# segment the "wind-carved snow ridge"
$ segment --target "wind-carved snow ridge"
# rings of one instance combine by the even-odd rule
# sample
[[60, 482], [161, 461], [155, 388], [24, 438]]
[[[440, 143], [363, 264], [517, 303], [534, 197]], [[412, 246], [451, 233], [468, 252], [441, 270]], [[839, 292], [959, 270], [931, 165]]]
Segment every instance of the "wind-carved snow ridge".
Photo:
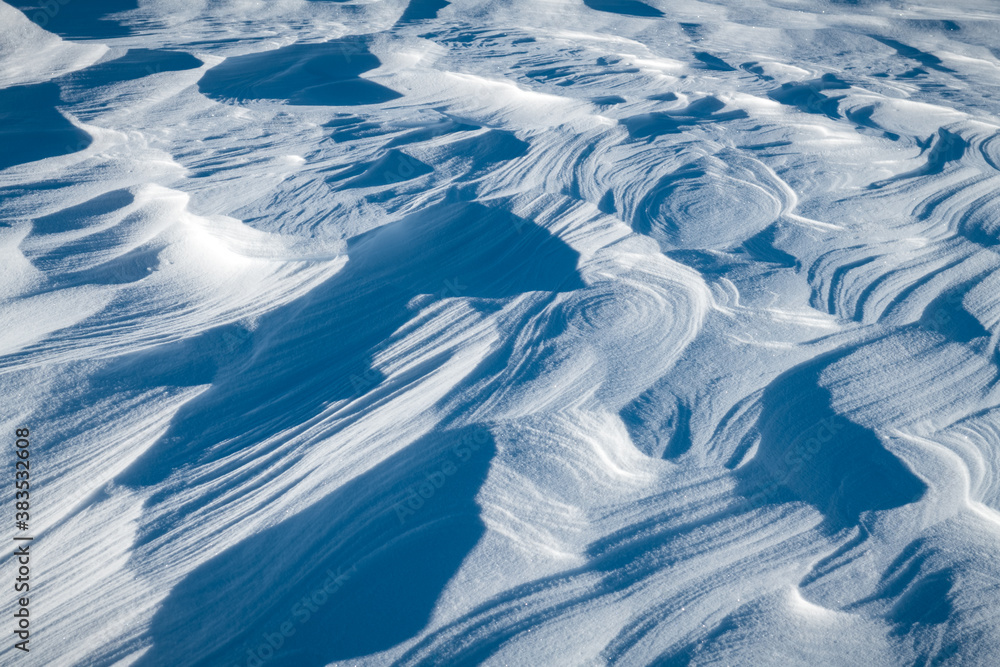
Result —
[[777, 2], [335, 0], [151, 2], [57, 0], [0, 4], [0, 375], [6, 432], [33, 431], [31, 652], [0, 645], [0, 662], [30, 665], [300, 665], [993, 664], [1000, 639], [1000, 295], [1000, 47], [990, 3]]

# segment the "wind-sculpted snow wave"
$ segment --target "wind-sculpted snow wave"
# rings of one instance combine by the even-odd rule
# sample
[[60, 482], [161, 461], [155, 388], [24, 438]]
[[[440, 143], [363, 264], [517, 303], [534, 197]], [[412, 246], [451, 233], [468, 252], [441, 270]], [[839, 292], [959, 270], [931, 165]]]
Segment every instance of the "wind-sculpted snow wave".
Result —
[[31, 528], [38, 572], [31, 585], [31, 652], [0, 646], [0, 662], [46, 665], [382, 665], [993, 664], [1000, 637], [1000, 253], [1000, 57], [994, 8], [978, 2], [750, 2], [422, 0], [152, 3], [58, 1], [0, 4], [0, 378], [7, 431], [32, 430]]

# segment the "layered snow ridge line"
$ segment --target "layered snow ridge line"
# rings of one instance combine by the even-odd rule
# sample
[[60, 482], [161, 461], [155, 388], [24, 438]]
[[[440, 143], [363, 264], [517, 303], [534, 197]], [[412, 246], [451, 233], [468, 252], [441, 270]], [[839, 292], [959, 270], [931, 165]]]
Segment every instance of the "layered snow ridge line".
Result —
[[[1000, 632], [1000, 6], [987, 0], [191, 0], [8, 0], [0, 3], [0, 395], [4, 536], [31, 535], [30, 651], [16, 648], [17, 558], [0, 561], [0, 664], [33, 666], [268, 667], [467, 665], [966, 665], [996, 666]], [[15, 432], [31, 429], [31, 525], [14, 531]]]

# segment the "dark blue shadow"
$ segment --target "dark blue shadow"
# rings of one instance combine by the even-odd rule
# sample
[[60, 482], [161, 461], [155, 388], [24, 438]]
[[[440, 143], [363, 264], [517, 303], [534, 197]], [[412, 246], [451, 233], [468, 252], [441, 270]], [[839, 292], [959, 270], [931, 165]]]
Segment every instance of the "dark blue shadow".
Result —
[[917, 61], [923, 66], [943, 72], [950, 73], [954, 73], [955, 70], [942, 65], [941, 59], [934, 55], [892, 39], [876, 35], [868, 35], [873, 39], [882, 43], [894, 49], [902, 57]]
[[427, 623], [440, 593], [485, 531], [476, 498], [496, 448], [487, 429], [475, 426], [432, 433], [417, 441], [297, 515], [230, 548], [200, 566], [174, 587], [150, 625], [151, 649], [135, 664], [140, 667], [176, 665], [180, 654], [196, 665], [259, 665], [313, 667], [383, 651], [417, 634]]
[[723, 60], [707, 52], [696, 52], [692, 55], [702, 64], [702, 68], [715, 71], [737, 71]]
[[212, 387], [178, 411], [168, 432], [118, 478], [127, 485], [156, 484], [183, 466], [205, 461], [210, 450], [212, 461], [313, 418], [334, 400], [357, 398], [379, 387], [384, 379], [372, 366], [373, 356], [414, 313], [407, 305], [417, 295], [503, 299], [531, 291], [568, 291], [584, 286], [576, 270], [578, 253], [537, 225], [501, 210], [453, 199], [351, 240], [348, 248], [349, 262], [337, 275], [297, 300], [262, 317], [253, 335], [221, 327], [185, 341], [122, 358], [95, 382], [111, 382], [123, 378], [137, 385], [201, 385], [211, 376]]
[[[691, 103], [686, 108], [674, 111], [654, 112], [632, 116], [621, 121], [633, 139], [648, 138], [674, 133], [703, 124], [748, 118], [747, 113], [741, 109], [722, 111], [726, 104], [714, 96], [707, 96]], [[657, 99], [669, 99], [664, 96]]]
[[628, 16], [643, 17], [662, 17], [663, 13], [659, 10], [645, 3], [638, 0], [584, 0], [584, 4], [589, 8], [594, 10]]
[[[857, 524], [861, 513], [895, 508], [920, 500], [927, 486], [882, 445], [875, 433], [850, 421], [833, 410], [830, 392], [819, 384], [820, 373], [831, 360], [822, 358], [797, 367], [780, 376], [769, 385], [762, 397], [762, 413], [757, 423], [758, 448], [752, 460], [734, 473], [740, 481], [738, 491], [751, 506], [796, 500], [807, 502], [824, 514], [829, 527], [834, 529]], [[746, 440], [744, 447], [749, 448], [752, 443]]]
[[76, 127], [55, 108], [60, 102], [60, 91], [56, 84], [51, 82], [0, 89], [0, 169], [61, 155], [69, 154], [86, 148], [92, 141], [90, 135]]
[[779, 88], [768, 93], [769, 97], [782, 104], [795, 107], [803, 112], [824, 115], [834, 119], [840, 119], [839, 102], [844, 96], [826, 96], [821, 91], [850, 89], [850, 85], [832, 74], [825, 74], [820, 78], [807, 81], [785, 83]]
[[446, 0], [411, 0], [399, 20], [399, 24], [423, 20], [429, 20], [437, 18], [437, 13], [451, 3]]
[[137, 48], [128, 50], [126, 54], [116, 59], [100, 63], [59, 78], [59, 83], [85, 89], [135, 80], [157, 73], [195, 69], [203, 65], [202, 61], [190, 54], [184, 52], [156, 50]]
[[364, 36], [350, 36], [324, 43], [308, 44], [295, 44], [270, 51], [233, 57], [208, 70], [198, 83], [199, 91], [209, 97], [220, 101], [283, 100], [294, 105], [323, 105], [338, 106], [376, 104], [402, 97], [399, 93], [358, 76], [381, 65], [379, 59], [368, 50], [368, 38]]
[[398, 183], [413, 179], [433, 172], [432, 168], [425, 163], [397, 149], [390, 149], [380, 157], [373, 161], [356, 165], [343, 170], [326, 179], [327, 183], [343, 189], [374, 187]]
[[107, 18], [111, 14], [138, 9], [138, 0], [50, 0], [46, 2], [35, 0], [6, 0], [8, 4], [20, 10], [32, 21], [43, 29], [69, 39], [106, 39], [131, 35], [133, 31], [117, 21]]
[[[929, 137], [925, 143], [919, 144], [925, 150], [930, 146], [925, 164], [911, 171], [869, 184], [869, 189], [877, 189], [896, 182], [912, 178], [941, 174], [949, 163], [959, 162], [971, 145], [959, 135], [943, 128], [939, 128], [936, 136]], [[933, 207], [925, 207], [920, 215], [921, 219], [927, 219]], [[940, 201], [939, 197], [931, 201]]]
[[56, 233], [84, 228], [95, 219], [114, 212], [130, 205], [134, 202], [134, 196], [127, 190], [122, 189], [108, 192], [97, 196], [80, 204], [68, 207], [54, 213], [36, 218], [33, 223], [32, 233], [45, 234]]

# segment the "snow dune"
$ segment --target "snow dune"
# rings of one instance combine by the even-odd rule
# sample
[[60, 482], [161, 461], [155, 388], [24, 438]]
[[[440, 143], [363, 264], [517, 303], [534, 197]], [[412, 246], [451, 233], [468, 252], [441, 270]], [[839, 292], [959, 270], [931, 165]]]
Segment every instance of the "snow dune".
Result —
[[33, 431], [31, 653], [0, 646], [0, 662], [36, 665], [382, 665], [993, 664], [1000, 639], [1000, 356], [1000, 147], [998, 9], [986, 2], [559, 0], [310, 0], [189, 2], [0, 2], [0, 423]]

